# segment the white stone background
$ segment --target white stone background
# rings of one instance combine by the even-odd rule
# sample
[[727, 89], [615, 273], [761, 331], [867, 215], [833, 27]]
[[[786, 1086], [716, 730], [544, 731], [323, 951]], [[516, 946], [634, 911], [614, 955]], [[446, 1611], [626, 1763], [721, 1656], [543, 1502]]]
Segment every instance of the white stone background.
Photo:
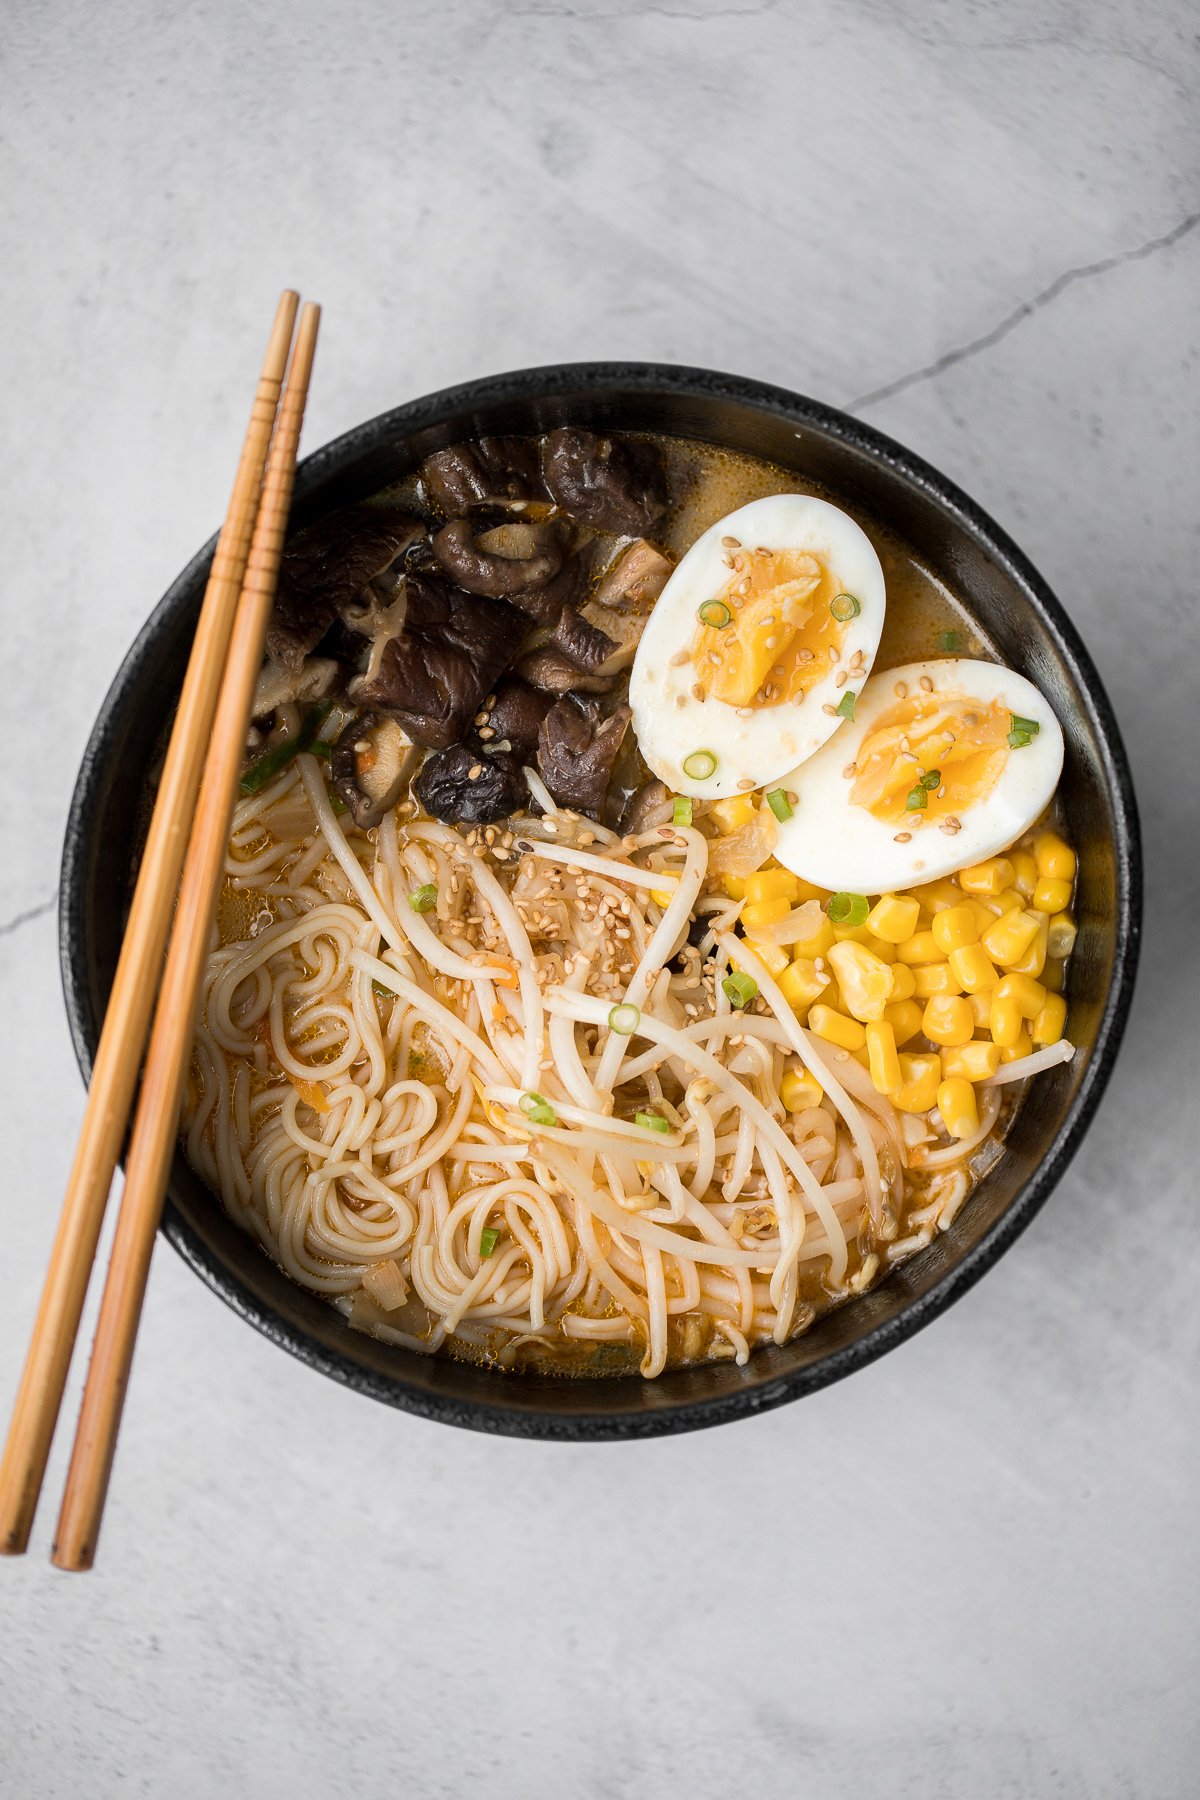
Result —
[[15, 1796], [531, 1796], [1136, 1797], [1196, 1792], [1198, 1337], [1195, 1143], [1197, 543], [1198, 19], [1185, 0], [980, 0], [519, 4], [214, 0], [190, 6], [54, 1], [5, 9], [0, 117], [0, 487], [7, 763], [0, 887], [4, 1128], [0, 1406], [14, 1389], [82, 1101], [58, 992], [53, 904], [64, 815], [89, 722], [148, 608], [220, 518], [270, 307], [286, 283], [325, 303], [308, 447], [403, 399], [483, 372], [558, 359], [646, 357], [735, 369], [850, 407], [937, 464], [1012, 530], [1065, 600], [1107, 681], [1135, 765], [1146, 833], [1150, 901], [1141, 985], [1113, 1090], [1055, 1199], [1004, 1262], [935, 1327], [844, 1384], [758, 1420], [674, 1441], [572, 1449], [484, 1439], [383, 1410], [302, 1369], [236, 1321], [164, 1246], [157, 1252], [99, 1562], [86, 1578], [59, 1575], [46, 1560], [67, 1445], [59, 1441], [31, 1556], [0, 1566], [0, 1788]]

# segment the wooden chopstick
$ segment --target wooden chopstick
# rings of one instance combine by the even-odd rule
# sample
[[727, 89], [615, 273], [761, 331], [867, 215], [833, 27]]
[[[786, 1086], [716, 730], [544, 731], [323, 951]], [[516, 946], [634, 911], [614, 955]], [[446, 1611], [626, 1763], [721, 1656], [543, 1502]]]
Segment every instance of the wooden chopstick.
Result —
[[279, 414], [204, 769], [130, 1142], [124, 1190], [52, 1556], [57, 1568], [80, 1571], [92, 1566], [162, 1201], [178, 1133], [180, 1105], [192, 1044], [198, 991], [221, 879], [255, 682], [260, 667], [288, 518], [298, 446], [319, 323], [319, 307], [304, 304]]
[[64, 1389], [112, 1179], [129, 1116], [227, 652], [246, 567], [299, 299], [290, 289], [279, 300], [225, 520], [215, 551], [97, 1051], [81, 1130], [0, 1468], [0, 1554], [20, 1554], [26, 1549]]

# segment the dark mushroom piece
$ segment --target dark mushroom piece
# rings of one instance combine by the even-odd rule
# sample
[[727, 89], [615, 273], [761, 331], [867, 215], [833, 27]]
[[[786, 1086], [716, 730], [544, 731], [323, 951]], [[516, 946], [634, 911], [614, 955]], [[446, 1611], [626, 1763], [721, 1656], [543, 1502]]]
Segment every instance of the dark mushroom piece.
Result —
[[433, 571], [413, 570], [406, 577], [396, 604], [400, 629], [375, 641], [367, 671], [350, 684], [350, 697], [361, 706], [395, 712], [414, 743], [439, 750], [461, 739], [482, 702], [518, 651], [528, 626], [522, 614], [502, 600], [485, 600], [463, 592]]
[[446, 518], [458, 517], [476, 504], [507, 500], [529, 500], [544, 494], [537, 445], [533, 440], [518, 438], [484, 438], [448, 447], [425, 458], [420, 472], [427, 496]]
[[559, 427], [543, 439], [543, 476], [551, 496], [580, 523], [623, 536], [647, 537], [657, 531], [666, 519], [667, 491], [662, 463], [651, 446], [597, 434], [574, 427]]
[[509, 750], [523, 762], [530, 762], [535, 757], [541, 722], [554, 702], [554, 695], [537, 690], [520, 680], [508, 676], [498, 685], [491, 705], [485, 704], [476, 718], [475, 734], [486, 754]]
[[437, 561], [454, 582], [467, 592], [495, 598], [515, 596], [526, 590], [544, 588], [561, 570], [566, 550], [565, 532], [560, 522], [532, 522], [517, 520], [492, 528], [476, 536], [469, 520], [461, 517], [446, 524], [434, 536], [432, 548]]
[[331, 691], [340, 670], [335, 659], [309, 656], [295, 669], [283, 667], [270, 660], [264, 662], [257, 679], [251, 706], [251, 718], [264, 720], [284, 704], [314, 701], [324, 697]]
[[409, 515], [365, 505], [339, 511], [298, 533], [285, 547], [280, 568], [278, 587], [266, 640], [267, 657], [282, 667], [295, 670], [324, 637], [339, 609], [426, 532], [423, 524]]
[[531, 686], [542, 692], [557, 695], [576, 693], [589, 694], [606, 694], [612, 691], [620, 679], [619, 674], [588, 674], [582, 671], [560, 651], [547, 646], [530, 651], [515, 666], [514, 674]]
[[588, 674], [612, 672], [606, 666], [619, 648], [618, 644], [601, 629], [594, 625], [575, 606], [564, 606], [555, 625], [546, 642], [547, 647], [559, 652], [578, 669]]
[[601, 819], [613, 765], [631, 716], [628, 706], [619, 706], [608, 718], [601, 720], [598, 700], [564, 695], [546, 715], [539, 734], [537, 767], [550, 793], [559, 805], [575, 809], [590, 819]]
[[619, 828], [622, 834], [632, 836], [671, 822], [674, 796], [671, 789], [660, 779], [652, 778], [630, 796], [620, 817]]
[[382, 713], [366, 713], [351, 721], [343, 731], [331, 753], [332, 788], [346, 804], [356, 824], [364, 829], [376, 825], [403, 797], [420, 755], [398, 720]]
[[513, 754], [499, 752], [488, 756], [463, 744], [455, 744], [429, 755], [413, 788], [417, 798], [431, 816], [448, 823], [487, 824], [509, 816], [527, 802], [528, 792], [519, 761]]
[[619, 609], [632, 609], [648, 613], [658, 598], [674, 567], [671, 561], [644, 539], [638, 539], [619, 554], [601, 577], [592, 596], [593, 604]]

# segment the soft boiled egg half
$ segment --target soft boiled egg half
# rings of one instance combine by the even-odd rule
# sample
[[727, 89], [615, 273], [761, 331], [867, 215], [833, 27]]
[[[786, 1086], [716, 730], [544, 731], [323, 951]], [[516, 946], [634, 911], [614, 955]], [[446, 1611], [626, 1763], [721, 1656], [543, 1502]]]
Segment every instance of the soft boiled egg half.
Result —
[[759, 788], [811, 757], [847, 719], [875, 657], [884, 621], [886, 586], [878, 557], [862, 529], [842, 510], [813, 496], [786, 494], [757, 499], [720, 520], [697, 539], [671, 574], [647, 622], [632, 669], [629, 695], [638, 747], [651, 770], [679, 794], [712, 799]]
[[787, 777], [784, 786], [797, 797], [790, 817], [780, 825], [775, 855], [789, 870], [821, 888], [870, 895], [940, 878], [1005, 849], [1040, 816], [1055, 791], [1063, 761], [1063, 735], [1050, 705], [1029, 681], [1000, 665], [951, 657], [909, 664], [873, 675], [856, 702], [854, 721], [818, 754]]

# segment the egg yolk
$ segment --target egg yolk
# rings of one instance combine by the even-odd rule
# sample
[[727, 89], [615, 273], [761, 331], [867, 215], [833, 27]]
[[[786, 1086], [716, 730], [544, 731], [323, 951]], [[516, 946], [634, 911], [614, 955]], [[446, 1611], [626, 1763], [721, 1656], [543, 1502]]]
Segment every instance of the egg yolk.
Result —
[[830, 612], [830, 603], [843, 590], [822, 557], [805, 551], [737, 548], [726, 552], [733, 571], [727, 584], [708, 605], [728, 611], [728, 621], [717, 625], [702, 622], [689, 652], [698, 682], [706, 696], [736, 707], [797, 703], [816, 682], [827, 677], [841, 650], [845, 628]]
[[904, 822], [910, 827], [954, 817], [985, 801], [994, 788], [1007, 761], [1011, 712], [998, 701], [986, 703], [965, 695], [921, 691], [903, 697], [882, 715], [862, 743], [855, 763], [850, 799], [885, 823]]

